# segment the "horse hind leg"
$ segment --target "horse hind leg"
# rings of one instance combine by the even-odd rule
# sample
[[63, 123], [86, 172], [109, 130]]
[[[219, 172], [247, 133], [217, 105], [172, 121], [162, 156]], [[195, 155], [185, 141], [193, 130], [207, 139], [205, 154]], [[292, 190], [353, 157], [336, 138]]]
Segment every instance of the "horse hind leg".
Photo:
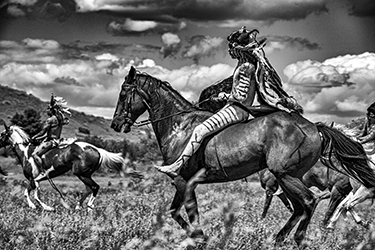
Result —
[[285, 174], [278, 177], [278, 181], [280, 185], [283, 189], [286, 194], [287, 198], [292, 202], [294, 210], [292, 216], [280, 231], [277, 235], [276, 239], [276, 243], [282, 243], [299, 221], [300, 222], [298, 226], [295, 234], [294, 239], [298, 246], [301, 246], [306, 234], [307, 227], [311, 219], [316, 206], [316, 199], [311, 191], [304, 185], [300, 179]]
[[75, 208], [77, 210], [81, 210], [83, 206], [83, 203], [86, 199], [92, 192], [91, 188], [89, 186], [85, 185], [86, 192], [82, 195], [78, 202], [78, 203]]
[[91, 193], [91, 195], [87, 204], [88, 208], [88, 211], [92, 211], [92, 210], [94, 207], [94, 200], [95, 200], [100, 187], [96, 182], [92, 180], [91, 175], [89, 176], [85, 176], [77, 175], [78, 178], [85, 184], [87, 192], [86, 190], [86, 192], [82, 197], [80, 201], [80, 205], [81, 207], [83, 202]]

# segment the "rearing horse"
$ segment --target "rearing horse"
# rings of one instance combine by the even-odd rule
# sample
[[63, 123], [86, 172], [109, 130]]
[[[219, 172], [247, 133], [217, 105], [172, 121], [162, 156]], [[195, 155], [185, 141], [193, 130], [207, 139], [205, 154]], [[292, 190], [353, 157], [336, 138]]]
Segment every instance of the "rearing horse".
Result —
[[[277, 179], [278, 182], [293, 205], [294, 211], [290, 218], [276, 236], [276, 243], [282, 243], [299, 221], [294, 238], [298, 245], [301, 245], [316, 205], [316, 199], [311, 191], [299, 180], [317, 161], [321, 156], [322, 152], [327, 152], [327, 156], [337, 158], [337, 165], [328, 164], [346, 173], [358, 180], [366, 186], [375, 186], [375, 174], [368, 165], [362, 146], [338, 131], [322, 124], [314, 124], [298, 114], [279, 111], [241, 123], [233, 125], [205, 139], [203, 143], [199, 149], [182, 168], [179, 176], [174, 177], [176, 192], [171, 207], [172, 217], [192, 236], [204, 236], [203, 232], [198, 226], [198, 213], [195, 189], [198, 184], [205, 183], [217, 183], [237, 180], [253, 174], [267, 167]], [[180, 154], [196, 126], [213, 114], [197, 108], [185, 99], [167, 83], [144, 73], [138, 73], [132, 66], [121, 88], [117, 105], [111, 125], [115, 131], [129, 132], [132, 125], [140, 115], [147, 111], [163, 157], [164, 163], [169, 164], [174, 161]], [[185, 205], [192, 227], [184, 220], [180, 214], [181, 207]]]
[[[85, 199], [91, 194], [87, 205], [90, 211], [94, 206], [94, 202], [100, 187], [91, 177], [93, 173], [103, 166], [119, 171], [122, 176], [125, 172], [126, 166], [126, 162], [120, 153], [112, 153], [85, 142], [78, 142], [76, 141], [61, 148], [55, 148], [46, 153], [43, 158], [47, 167], [53, 166], [54, 170], [49, 173], [49, 178], [53, 178], [62, 175], [70, 170], [86, 185], [86, 191], [82, 196], [77, 205], [76, 209], [80, 209]], [[36, 188], [34, 196], [44, 210], [53, 211], [54, 208], [42, 202], [38, 196], [39, 186], [39, 182], [48, 179], [45, 177], [36, 180], [40, 172], [32, 162], [31, 152], [36, 148], [30, 144], [29, 137], [20, 127], [13, 125], [8, 127], [4, 122], [5, 129], [0, 136], [0, 147], [11, 146], [16, 150], [16, 153], [22, 165], [24, 175], [29, 181], [28, 185], [24, 193], [27, 199], [29, 207], [36, 208], [35, 204], [30, 200], [30, 192]]]

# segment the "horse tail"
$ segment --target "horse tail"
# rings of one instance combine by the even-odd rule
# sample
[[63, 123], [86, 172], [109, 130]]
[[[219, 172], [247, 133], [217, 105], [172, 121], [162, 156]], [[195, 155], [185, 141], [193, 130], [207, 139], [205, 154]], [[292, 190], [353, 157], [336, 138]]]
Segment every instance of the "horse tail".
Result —
[[100, 166], [104, 166], [111, 169], [114, 169], [121, 173], [124, 173], [127, 163], [125, 159], [123, 158], [121, 153], [113, 153], [105, 150], [101, 148], [95, 147], [99, 153], [100, 157], [100, 158], [99, 162]]
[[368, 188], [375, 187], [375, 172], [369, 165], [369, 160], [361, 143], [355, 141], [339, 130], [321, 123], [315, 123], [319, 132], [323, 138], [322, 145], [322, 150], [320, 159], [323, 164], [328, 167], [355, 179]]

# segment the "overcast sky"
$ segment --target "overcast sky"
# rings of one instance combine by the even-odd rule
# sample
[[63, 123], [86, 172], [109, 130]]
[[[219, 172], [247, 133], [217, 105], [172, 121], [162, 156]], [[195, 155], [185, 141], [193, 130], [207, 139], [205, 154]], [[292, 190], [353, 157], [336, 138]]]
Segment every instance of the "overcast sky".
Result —
[[364, 115], [367, 108], [375, 99], [375, 0], [370, 0], [168, 0], [7, 0], [0, 5], [0, 84], [25, 91], [47, 101], [52, 93], [65, 97], [70, 107], [82, 112], [112, 118], [121, 84], [131, 65], [169, 83], [191, 101], [197, 101], [200, 91], [205, 87], [232, 74], [236, 61], [228, 56], [226, 37], [233, 31], [244, 25], [249, 29], [256, 28], [260, 31], [259, 37], [267, 37], [266, 55], [284, 81], [284, 87], [304, 108], [306, 117], [314, 121], [330, 122], [334, 121], [343, 123]]

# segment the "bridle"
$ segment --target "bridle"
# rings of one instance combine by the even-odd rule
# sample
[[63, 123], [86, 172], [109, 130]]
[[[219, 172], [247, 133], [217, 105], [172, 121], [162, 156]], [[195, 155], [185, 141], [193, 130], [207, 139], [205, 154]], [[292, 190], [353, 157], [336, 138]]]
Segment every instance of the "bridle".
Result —
[[[130, 91], [130, 98], [128, 98], [125, 108], [126, 109], [124, 113], [123, 112], [123, 116], [125, 116], [125, 122], [126, 122], [131, 125], [138, 127], [162, 121], [163, 120], [179, 115], [186, 113], [188, 113], [192, 111], [191, 109], [184, 110], [156, 119], [152, 120], [149, 118], [145, 120], [143, 120], [139, 122], [134, 122], [132, 121], [130, 116], [132, 101], [137, 93], [138, 95], [147, 108], [147, 110], [151, 110], [151, 107], [148, 101], [149, 98], [147, 93], [141, 88], [136, 84], [127, 82], [128, 80], [127, 81], [123, 83], [129, 88], [131, 88], [126, 91], [126, 95], [127, 97], [127, 92]], [[206, 98], [206, 99], [194, 105], [195, 107], [211, 99], [212, 98]], [[144, 81], [144, 83], [148, 80], [148, 76]]]
[[[141, 99], [143, 103], [144, 103], [148, 110], [152, 109], [151, 108], [148, 102], [147, 103], [148, 97], [145, 91], [138, 86], [138, 85], [133, 83], [129, 83], [125, 82], [124, 84], [129, 88], [131, 89], [127, 90], [125, 96], [127, 96], [127, 92], [130, 91], [130, 99], [129, 97], [125, 106], [125, 111], [123, 114], [123, 115], [125, 118], [125, 122], [130, 124], [131, 125], [136, 125], [137, 127], [137, 122], [133, 122], [130, 115], [131, 113], [132, 101], [135, 97], [135, 94], [137, 94]], [[147, 78], [145, 81], [146, 82]]]

